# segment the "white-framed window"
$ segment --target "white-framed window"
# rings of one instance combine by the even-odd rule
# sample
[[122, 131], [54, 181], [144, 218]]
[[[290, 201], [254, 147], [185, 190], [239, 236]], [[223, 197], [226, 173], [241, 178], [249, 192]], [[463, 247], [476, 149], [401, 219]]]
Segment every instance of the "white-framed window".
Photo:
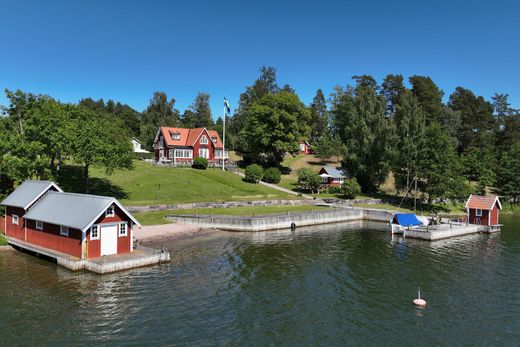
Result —
[[482, 216], [482, 209], [476, 209], [475, 214], [475, 216], [480, 217]]
[[191, 159], [192, 157], [192, 153], [193, 153], [191, 149], [176, 149], [175, 152], [175, 157], [178, 158], [186, 158]]
[[215, 143], [217, 142], [217, 137], [211, 137], [212, 142]]
[[201, 139], [200, 140], [200, 144], [208, 144], [208, 139], [206, 135], [202, 135]]
[[105, 217], [114, 217], [115, 215], [115, 213], [114, 206], [111, 206], [106, 210]]
[[120, 223], [119, 226], [119, 230], [118, 234], [120, 237], [125, 236], [127, 236], [127, 224], [125, 223]]
[[174, 155], [174, 151], [173, 149], [169, 149], [168, 156], [168, 158], [172, 158], [174, 157], [173, 153]]
[[204, 158], [209, 159], [209, 152], [208, 148], [199, 148], [199, 157], [203, 157]]
[[43, 222], [41, 221], [36, 221], [36, 227], [35, 225], [36, 230], [43, 230]]
[[222, 158], [222, 150], [215, 150], [215, 158]]
[[90, 239], [92, 240], [99, 240], [100, 238], [99, 230], [99, 226], [97, 225], [94, 225], [92, 226], [91, 227]]
[[19, 223], [19, 216], [15, 214], [13, 214], [12, 217], [12, 224], [14, 225], [18, 225]]
[[179, 132], [175, 132], [171, 134], [172, 141], [173, 140], [180, 140], [180, 134]]
[[66, 226], [60, 226], [60, 235], [63, 236], [67, 236], [68, 238], [69, 234], [69, 228]]

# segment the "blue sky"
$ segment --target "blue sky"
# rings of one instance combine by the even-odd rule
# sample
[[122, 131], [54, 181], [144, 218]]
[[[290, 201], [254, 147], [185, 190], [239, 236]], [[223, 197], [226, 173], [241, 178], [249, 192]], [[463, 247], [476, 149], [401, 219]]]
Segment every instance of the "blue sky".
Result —
[[[50, 95], [64, 102], [75, 102], [84, 97], [112, 99], [126, 103], [140, 111], [146, 107], [154, 91], [163, 91], [177, 100], [176, 107], [182, 111], [191, 103], [199, 90], [211, 94], [214, 117], [222, 114], [222, 99], [225, 94], [234, 109], [241, 92], [257, 78], [259, 67], [264, 65], [277, 67], [279, 85], [290, 84], [307, 105], [319, 87], [328, 95], [335, 85], [351, 83], [351, 75], [372, 74], [380, 83], [386, 74], [429, 75], [449, 95], [457, 85], [463, 86], [488, 99], [496, 92], [509, 94], [513, 107], [520, 108], [520, 2], [512, 1], [264, 1], [251, 2], [239, 1], [10, 1], [0, 0], [1, 43], [0, 56], [0, 87]], [[0, 104], [8, 103], [2, 92]]]

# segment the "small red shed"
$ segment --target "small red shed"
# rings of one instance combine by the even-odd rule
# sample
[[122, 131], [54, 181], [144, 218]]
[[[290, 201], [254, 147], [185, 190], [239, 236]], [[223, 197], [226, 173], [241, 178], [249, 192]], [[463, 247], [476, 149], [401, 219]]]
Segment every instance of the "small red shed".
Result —
[[312, 146], [306, 141], [301, 141], [299, 144], [300, 151], [298, 151], [302, 154], [313, 154]]
[[470, 195], [470, 196], [465, 206], [466, 208], [468, 221], [470, 224], [487, 225], [485, 226], [497, 225], [499, 222], [499, 211], [502, 207], [498, 196], [494, 195], [483, 196], [475, 195]]

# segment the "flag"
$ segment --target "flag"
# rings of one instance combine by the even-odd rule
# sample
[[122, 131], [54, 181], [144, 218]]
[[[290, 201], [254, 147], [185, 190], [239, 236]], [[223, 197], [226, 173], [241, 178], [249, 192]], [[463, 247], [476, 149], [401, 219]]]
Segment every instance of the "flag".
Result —
[[231, 112], [229, 105], [229, 104], [226, 98], [224, 96], [224, 107], [225, 105], [227, 115], [229, 115]]

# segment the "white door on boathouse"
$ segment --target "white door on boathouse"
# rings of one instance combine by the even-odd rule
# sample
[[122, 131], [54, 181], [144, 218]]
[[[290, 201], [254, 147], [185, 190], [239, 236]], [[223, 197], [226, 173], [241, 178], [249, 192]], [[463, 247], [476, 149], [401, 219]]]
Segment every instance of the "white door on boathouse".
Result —
[[101, 228], [101, 256], [106, 255], [117, 254], [117, 225], [113, 225], [103, 226]]

